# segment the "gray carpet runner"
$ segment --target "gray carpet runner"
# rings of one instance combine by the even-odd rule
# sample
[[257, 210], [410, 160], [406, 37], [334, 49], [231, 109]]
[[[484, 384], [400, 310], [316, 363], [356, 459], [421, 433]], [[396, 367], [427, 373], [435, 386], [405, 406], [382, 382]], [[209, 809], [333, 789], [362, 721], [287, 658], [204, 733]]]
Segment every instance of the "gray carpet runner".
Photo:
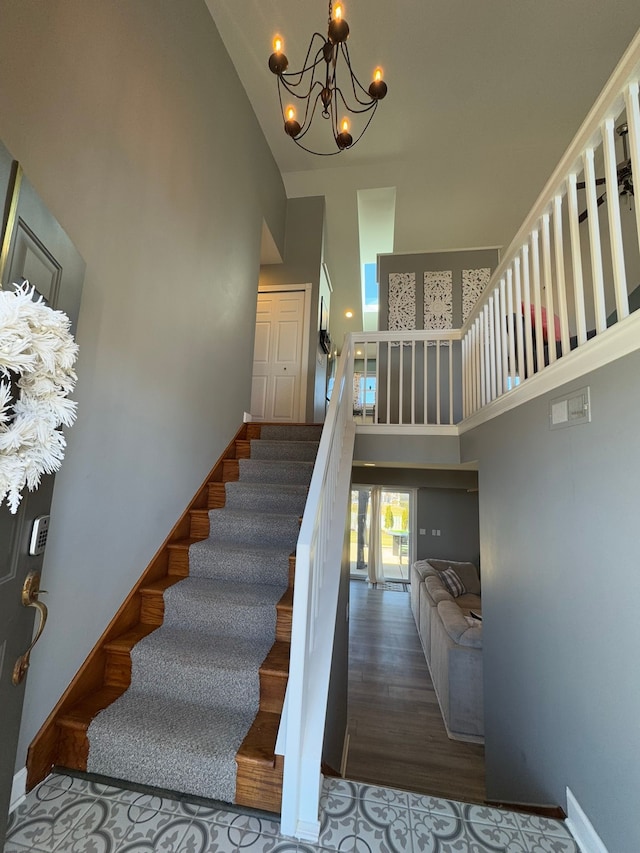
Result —
[[240, 480], [225, 484], [226, 507], [210, 511], [210, 537], [189, 547], [189, 576], [165, 591], [164, 624], [132, 648], [132, 675], [130, 688], [92, 721], [88, 731], [89, 751], [87, 770], [110, 777], [233, 803], [236, 783], [235, 756], [259, 709], [259, 668], [275, 640], [276, 604], [288, 587], [288, 557], [294, 550], [322, 427], [262, 426], [260, 441], [251, 441], [251, 458], [239, 460]]

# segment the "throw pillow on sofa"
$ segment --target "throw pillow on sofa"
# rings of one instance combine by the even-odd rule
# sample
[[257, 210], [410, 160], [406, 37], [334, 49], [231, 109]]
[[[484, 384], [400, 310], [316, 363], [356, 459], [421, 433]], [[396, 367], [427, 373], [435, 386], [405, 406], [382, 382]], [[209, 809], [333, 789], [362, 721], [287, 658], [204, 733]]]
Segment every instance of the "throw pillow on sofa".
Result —
[[463, 583], [458, 575], [452, 567], [449, 567], [441, 572], [441, 578], [443, 583], [451, 595], [456, 598], [465, 593], [466, 589]]

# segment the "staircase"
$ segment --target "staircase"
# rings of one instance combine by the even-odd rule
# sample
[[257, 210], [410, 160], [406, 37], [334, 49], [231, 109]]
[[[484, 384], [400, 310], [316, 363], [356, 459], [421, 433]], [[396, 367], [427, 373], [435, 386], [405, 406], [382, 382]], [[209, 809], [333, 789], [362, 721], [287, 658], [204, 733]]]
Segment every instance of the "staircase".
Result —
[[119, 634], [112, 625], [91, 655], [98, 663], [85, 665], [33, 743], [28, 757], [29, 787], [36, 783], [49, 762], [69, 769], [84, 770], [117, 779], [277, 812], [281, 808], [282, 760], [274, 751], [288, 673], [296, 542], [321, 431], [320, 425], [248, 425], [243, 429], [203, 489], [207, 504], [189, 509], [189, 536], [172, 536], [164, 546], [166, 574], [143, 582], [122, 607], [131, 611], [133, 598], [139, 600], [138, 619]]

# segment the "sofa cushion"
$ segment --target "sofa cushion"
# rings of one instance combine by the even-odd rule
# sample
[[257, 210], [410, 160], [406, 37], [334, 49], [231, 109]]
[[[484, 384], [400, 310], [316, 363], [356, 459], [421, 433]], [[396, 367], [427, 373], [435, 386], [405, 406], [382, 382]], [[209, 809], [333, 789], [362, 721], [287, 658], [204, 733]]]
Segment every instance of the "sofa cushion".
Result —
[[424, 583], [433, 603], [437, 604], [441, 601], [453, 601], [453, 597], [444, 586], [439, 572], [435, 574], [425, 576]]
[[482, 648], [482, 623], [478, 622], [477, 626], [473, 626], [469, 625], [465, 616], [454, 601], [441, 601], [437, 606], [438, 612], [445, 630], [455, 644], [472, 648]]
[[454, 598], [456, 598], [466, 592], [466, 588], [458, 575], [452, 567], [448, 567], [440, 574], [444, 585]]

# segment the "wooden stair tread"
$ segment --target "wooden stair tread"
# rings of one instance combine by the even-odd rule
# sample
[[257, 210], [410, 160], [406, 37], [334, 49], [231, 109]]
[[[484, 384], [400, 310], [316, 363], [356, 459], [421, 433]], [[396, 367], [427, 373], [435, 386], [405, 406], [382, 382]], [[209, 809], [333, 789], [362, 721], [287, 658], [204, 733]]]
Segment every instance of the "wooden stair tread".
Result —
[[166, 545], [169, 550], [184, 550], [189, 548], [193, 544], [197, 542], [202, 541], [202, 539], [195, 537], [184, 537], [186, 538], [174, 540]]
[[141, 594], [152, 594], [161, 595], [165, 590], [179, 582], [182, 578], [174, 576], [168, 575], [165, 577], [151, 583], [145, 585], [141, 590]]
[[63, 726], [85, 730], [87, 729], [92, 719], [102, 710], [107, 707], [123, 694], [124, 689], [119, 687], [103, 687], [98, 690], [88, 694], [79, 701], [59, 718], [58, 723]]
[[282, 641], [276, 641], [267, 655], [260, 668], [260, 674], [276, 676], [288, 677], [290, 654], [290, 644]]
[[281, 714], [259, 710], [253, 723], [242, 743], [236, 756], [238, 764], [245, 763], [275, 766], [275, 747]]
[[159, 626], [142, 623], [138, 623], [134, 627], [108, 642], [104, 646], [105, 650], [115, 652], [128, 652], [143, 638], [154, 631]]
[[283, 595], [276, 605], [277, 608], [288, 609], [293, 609], [293, 590], [290, 586]]

